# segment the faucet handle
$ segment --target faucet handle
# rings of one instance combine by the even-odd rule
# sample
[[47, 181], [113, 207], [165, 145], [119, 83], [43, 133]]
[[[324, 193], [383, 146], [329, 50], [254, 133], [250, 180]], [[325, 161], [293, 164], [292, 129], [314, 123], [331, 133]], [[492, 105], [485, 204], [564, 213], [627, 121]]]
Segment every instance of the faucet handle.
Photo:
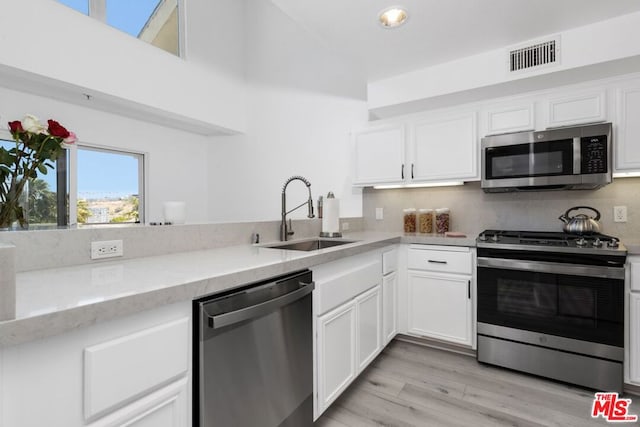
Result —
[[287, 233], [288, 236], [294, 235], [295, 234], [292, 228], [292, 220], [293, 219], [289, 218], [289, 225]]

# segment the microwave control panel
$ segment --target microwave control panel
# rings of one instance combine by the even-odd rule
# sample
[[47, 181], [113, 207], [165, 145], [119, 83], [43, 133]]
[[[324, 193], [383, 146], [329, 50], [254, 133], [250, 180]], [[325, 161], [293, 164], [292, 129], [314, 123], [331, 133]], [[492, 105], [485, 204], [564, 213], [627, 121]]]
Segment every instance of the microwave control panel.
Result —
[[587, 174], [608, 173], [608, 161], [607, 138], [606, 134], [601, 136], [583, 137], [581, 139], [581, 174]]

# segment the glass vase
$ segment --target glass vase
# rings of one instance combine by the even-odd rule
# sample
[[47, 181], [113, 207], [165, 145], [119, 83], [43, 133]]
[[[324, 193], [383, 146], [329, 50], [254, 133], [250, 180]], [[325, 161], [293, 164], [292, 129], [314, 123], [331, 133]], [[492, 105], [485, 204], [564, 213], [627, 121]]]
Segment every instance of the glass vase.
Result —
[[6, 201], [0, 203], [0, 231], [15, 230], [25, 230], [29, 228], [28, 213], [28, 202], [29, 184], [28, 180], [24, 181], [21, 179], [13, 183], [10, 190], [7, 195]]

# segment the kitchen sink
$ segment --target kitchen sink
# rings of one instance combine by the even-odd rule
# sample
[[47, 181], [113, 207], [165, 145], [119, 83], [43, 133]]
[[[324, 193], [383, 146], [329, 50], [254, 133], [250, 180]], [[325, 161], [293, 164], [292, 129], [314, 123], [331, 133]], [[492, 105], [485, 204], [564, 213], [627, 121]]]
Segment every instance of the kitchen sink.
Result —
[[286, 242], [263, 246], [267, 248], [289, 250], [308, 251], [312, 251], [322, 249], [353, 243], [357, 241], [351, 240], [339, 240], [311, 239], [309, 240], [290, 242]]

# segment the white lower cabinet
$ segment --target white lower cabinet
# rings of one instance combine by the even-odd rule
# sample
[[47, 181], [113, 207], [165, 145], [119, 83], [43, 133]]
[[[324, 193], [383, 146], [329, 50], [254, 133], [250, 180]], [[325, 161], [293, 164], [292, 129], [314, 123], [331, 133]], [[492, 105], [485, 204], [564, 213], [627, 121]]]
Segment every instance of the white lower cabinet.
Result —
[[629, 256], [627, 260], [628, 280], [627, 292], [628, 310], [628, 323], [626, 329], [627, 335], [626, 350], [625, 355], [626, 359], [625, 380], [635, 385], [640, 386], [640, 256]]
[[383, 277], [382, 282], [383, 315], [383, 344], [386, 345], [394, 338], [398, 331], [397, 322], [398, 287], [398, 275], [396, 271]]
[[373, 251], [318, 266], [313, 268], [314, 278], [316, 285], [314, 292], [314, 311], [316, 318], [315, 365], [315, 396], [314, 419], [318, 418], [330, 405], [376, 357], [383, 348], [383, 319], [382, 252]]
[[319, 317], [317, 325], [317, 357], [318, 369], [317, 376], [318, 416], [329, 406], [368, 365], [378, 355], [382, 348], [382, 324], [381, 287], [378, 285], [354, 299]]
[[472, 323], [471, 286], [471, 281], [469, 277], [426, 272], [410, 271], [408, 275], [409, 317], [409, 333], [434, 338], [464, 345], [472, 345], [471, 327]]
[[629, 378], [630, 382], [640, 385], [640, 292], [631, 292], [629, 295], [629, 326], [628, 330], [629, 336]]
[[355, 301], [356, 307], [356, 339], [358, 373], [360, 373], [378, 354], [382, 348], [382, 323], [381, 290], [381, 286], [377, 286], [372, 289], [357, 297]]
[[86, 426], [187, 427], [191, 424], [190, 389], [191, 331], [191, 301], [185, 301], [113, 320], [64, 334], [5, 348], [0, 351], [0, 426], [53, 426], [76, 427]]
[[409, 334], [421, 337], [431, 338], [473, 348], [475, 331], [474, 306], [475, 285], [474, 250], [467, 247], [412, 244], [408, 247], [406, 291], [403, 295], [406, 306], [406, 329]]
[[189, 427], [187, 415], [189, 405], [188, 396], [188, 379], [184, 378], [138, 400], [124, 408], [106, 416], [89, 425], [89, 427]]
[[356, 308], [355, 301], [352, 301], [318, 318], [317, 327], [317, 352], [318, 374], [317, 392], [319, 412], [323, 411], [341, 394], [356, 376]]

